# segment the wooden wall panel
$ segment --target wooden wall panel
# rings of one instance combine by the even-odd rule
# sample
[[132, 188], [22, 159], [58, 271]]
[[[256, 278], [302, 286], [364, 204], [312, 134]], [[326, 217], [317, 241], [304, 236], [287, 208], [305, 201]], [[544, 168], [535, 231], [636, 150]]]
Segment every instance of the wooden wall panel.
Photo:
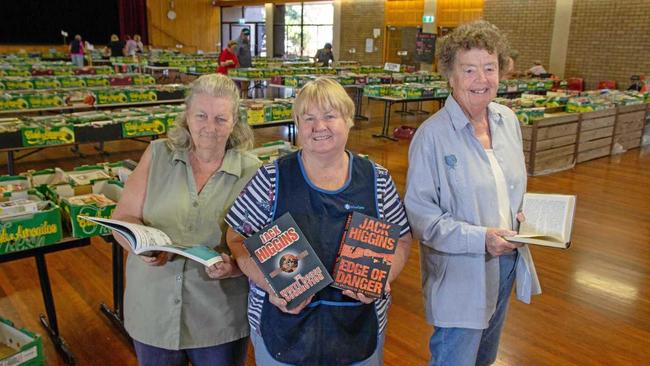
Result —
[[66, 52], [68, 51], [68, 46], [60, 44], [54, 45], [12, 45], [2, 44], [0, 47], [0, 53], [15, 53], [24, 51], [27, 52], [49, 52], [49, 50], [53, 48], [57, 50], [57, 51]]
[[199, 49], [208, 52], [217, 51], [216, 45], [220, 40], [220, 9], [211, 5], [211, 0], [174, 0], [174, 9], [177, 15], [176, 19], [172, 21], [167, 18], [167, 13], [170, 9], [169, 0], [147, 0], [147, 13], [150, 44], [155, 47], [172, 48], [179, 44], [184, 45], [182, 52], [194, 52]]
[[385, 0], [385, 24], [395, 26], [422, 26], [422, 19], [424, 8], [424, 0]]
[[444, 27], [456, 27], [460, 24], [476, 20], [481, 19], [483, 14], [484, 0], [437, 0], [436, 4], [437, 8], [437, 26]]

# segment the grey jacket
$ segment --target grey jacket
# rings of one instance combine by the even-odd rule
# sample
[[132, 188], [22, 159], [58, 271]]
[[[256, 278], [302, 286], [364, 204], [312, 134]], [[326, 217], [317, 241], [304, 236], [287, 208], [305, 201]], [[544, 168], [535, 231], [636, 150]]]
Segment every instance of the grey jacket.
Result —
[[[493, 257], [485, 250], [485, 234], [487, 227], [499, 227], [499, 220], [496, 185], [486, 152], [474, 135], [473, 127], [454, 98], [449, 96], [444, 107], [422, 124], [415, 135], [409, 150], [409, 165], [405, 203], [410, 224], [416, 237], [420, 240], [422, 280], [427, 321], [437, 326], [485, 329], [496, 307], [499, 284], [499, 257]], [[488, 112], [494, 152], [505, 176], [509, 196], [512, 227], [517, 228], [516, 214], [520, 208], [526, 188], [527, 179], [520, 127], [514, 113], [507, 107], [490, 102]], [[519, 249], [519, 257], [516, 267], [517, 298], [529, 304], [531, 295], [542, 292], [528, 246]]]

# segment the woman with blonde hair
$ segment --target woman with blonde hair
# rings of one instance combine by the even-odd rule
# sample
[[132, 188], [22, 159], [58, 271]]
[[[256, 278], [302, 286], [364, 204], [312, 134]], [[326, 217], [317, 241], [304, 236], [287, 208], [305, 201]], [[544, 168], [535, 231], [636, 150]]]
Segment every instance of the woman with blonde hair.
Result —
[[411, 241], [410, 231], [404, 210], [394, 184], [387, 170], [374, 162], [357, 156], [345, 149], [349, 132], [353, 124], [354, 104], [343, 88], [337, 82], [327, 78], [319, 78], [306, 84], [297, 95], [293, 111], [301, 149], [262, 167], [237, 199], [228, 214], [228, 244], [240, 268], [252, 280], [248, 312], [257, 365], [378, 365], [382, 363], [384, 339], [390, 295], [376, 301], [359, 293], [327, 287], [291, 310], [287, 309], [287, 302], [273, 292], [243, 246], [243, 240], [287, 212], [291, 214], [326, 268], [333, 268], [347, 217], [353, 210], [400, 225], [401, 235], [388, 278], [389, 284], [398, 276], [407, 259]]
[[[248, 285], [236, 263], [230, 256], [225, 240], [225, 213], [259, 166], [258, 159], [244, 151], [252, 147], [253, 136], [250, 127], [238, 118], [239, 92], [235, 84], [223, 75], [203, 75], [192, 83], [186, 101], [186, 111], [180, 114], [166, 139], [156, 140], [149, 145], [135, 170], [128, 180], [113, 216], [117, 219], [158, 228], [166, 233], [174, 243], [190, 246], [207, 245], [222, 253], [223, 262], [207, 268], [196, 262], [161, 251], [148, 258], [129, 253], [126, 270], [127, 284], [125, 294], [125, 328], [133, 339], [138, 360], [141, 365], [186, 365], [188, 361], [195, 365], [244, 365], [249, 330], [246, 315]], [[114, 234], [124, 249], [130, 250], [123, 237]]]

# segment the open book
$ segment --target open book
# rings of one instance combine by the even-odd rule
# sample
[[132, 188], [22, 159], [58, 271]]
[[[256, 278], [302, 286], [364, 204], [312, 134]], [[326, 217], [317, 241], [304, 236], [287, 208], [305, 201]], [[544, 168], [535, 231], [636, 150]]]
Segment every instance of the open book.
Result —
[[135, 254], [146, 256], [149, 252], [158, 251], [163, 251], [177, 254], [193, 260], [206, 266], [210, 266], [214, 264], [222, 261], [220, 254], [210, 247], [204, 246], [185, 246], [173, 244], [169, 236], [159, 229], [143, 225], [130, 223], [118, 220], [79, 215], [78, 217], [107, 227], [119, 233], [128, 241], [130, 246]]
[[575, 209], [576, 196], [572, 195], [525, 193], [523, 200], [523, 205], [522, 210], [525, 216], [525, 221], [520, 225], [519, 234], [513, 237], [504, 238], [509, 241], [555, 247], [565, 249], [569, 247], [571, 242], [571, 235]]

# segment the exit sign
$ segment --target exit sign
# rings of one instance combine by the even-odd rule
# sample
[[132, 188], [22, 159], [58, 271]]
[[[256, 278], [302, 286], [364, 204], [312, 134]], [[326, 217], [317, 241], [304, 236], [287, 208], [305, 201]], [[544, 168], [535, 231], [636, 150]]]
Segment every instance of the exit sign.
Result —
[[423, 15], [423, 23], [433, 23], [434, 21], [434, 16], [429, 15], [425, 15], [424, 17]]

